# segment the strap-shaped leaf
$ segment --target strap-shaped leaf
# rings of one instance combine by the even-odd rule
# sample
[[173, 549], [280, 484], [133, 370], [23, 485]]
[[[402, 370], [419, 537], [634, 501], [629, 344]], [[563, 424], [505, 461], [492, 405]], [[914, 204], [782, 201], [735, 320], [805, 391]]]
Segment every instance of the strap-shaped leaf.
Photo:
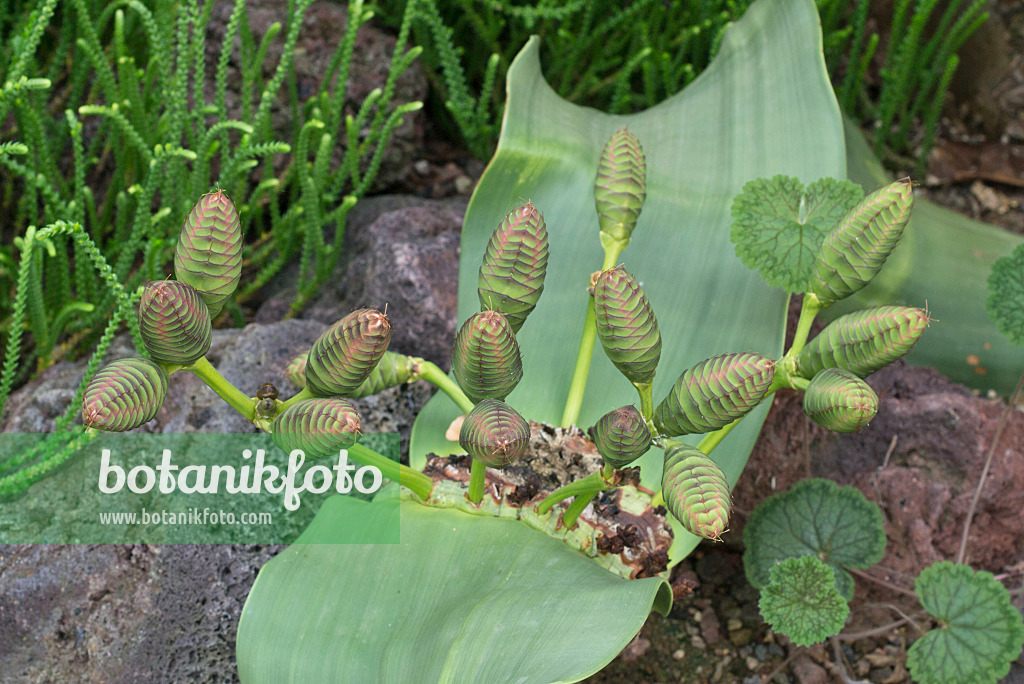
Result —
[[201, 294], [209, 309], [211, 317], [215, 317], [221, 310], [225, 302], [234, 292], [240, 279], [242, 259], [242, 238], [239, 217], [231, 200], [221, 190], [202, 196], [194, 206], [184, 223], [175, 252], [174, 267], [177, 280], [189, 284]]
[[487, 246], [479, 273], [478, 295], [483, 310], [497, 310], [505, 315], [513, 331], [517, 333], [541, 296], [543, 289], [548, 259], [548, 236], [543, 216], [530, 201], [515, 209], [506, 216], [492, 234]]
[[138, 358], [126, 358], [112, 362], [99, 371], [86, 388], [82, 401], [82, 419], [87, 427], [108, 431], [125, 431], [133, 429], [153, 419], [164, 401], [168, 387], [168, 377], [163, 368], [148, 359]]
[[842, 316], [830, 324], [804, 347], [797, 359], [797, 373], [806, 378], [811, 378], [824, 368], [840, 368], [863, 378], [904, 356], [918, 341], [930, 321], [926, 312], [918, 308], [898, 306], [884, 306], [856, 312]]
[[467, 415], [460, 429], [459, 443], [471, 456], [490, 468], [503, 468], [514, 463], [525, 453], [530, 437], [530, 427], [526, 420], [508, 404], [495, 399], [484, 399]]
[[171, 280], [149, 282], [146, 286], [139, 307], [139, 331], [147, 350], [153, 359], [167, 363], [184, 365], [189, 364], [206, 354], [210, 347], [212, 336], [211, 318], [206, 303], [197, 291], [189, 285]]
[[712, 540], [718, 540], [728, 527], [728, 519], [731, 505], [729, 487], [722, 469], [708, 456], [695, 447], [670, 441], [666, 449], [662, 489], [666, 507], [692, 534]]
[[523, 374], [521, 357], [516, 337], [504, 315], [496, 311], [490, 310], [472, 315], [463, 325], [456, 336], [452, 360], [452, 371], [456, 380], [467, 396], [475, 402], [488, 398], [504, 400], [520, 381]]
[[761, 402], [773, 382], [776, 362], [769, 357], [754, 353], [732, 353], [709, 358], [682, 373], [670, 392], [655, 410], [653, 419], [658, 431], [667, 436], [709, 432], [721, 428], [747, 413]]
[[650, 432], [640, 412], [634, 406], [630, 405], [615, 409], [604, 415], [590, 430], [590, 435], [606, 464], [616, 468], [625, 468], [642, 456], [650, 449], [652, 439]]
[[347, 449], [357, 442], [361, 434], [361, 422], [357, 411], [349, 400], [342, 398], [317, 398], [301, 400], [290, 406], [272, 422], [272, 436], [274, 443], [286, 453], [298, 448], [309, 458], [319, 458], [337, 454], [342, 449]]
[[803, 404], [804, 412], [818, 424], [832, 431], [847, 433], [859, 431], [873, 419], [878, 409], [878, 397], [868, 384], [848, 371], [836, 368], [828, 368], [817, 373], [806, 388]]
[[594, 288], [594, 302], [598, 336], [609, 360], [634, 384], [648, 383], [653, 380], [660, 357], [662, 342], [657, 320], [646, 294], [636, 279], [620, 267], [602, 271], [598, 276]]
[[386, 351], [391, 339], [392, 327], [386, 315], [376, 309], [364, 308], [348, 314], [323, 333], [314, 344], [309, 353], [305, 372], [306, 386], [316, 396], [352, 396], [371, 373]]

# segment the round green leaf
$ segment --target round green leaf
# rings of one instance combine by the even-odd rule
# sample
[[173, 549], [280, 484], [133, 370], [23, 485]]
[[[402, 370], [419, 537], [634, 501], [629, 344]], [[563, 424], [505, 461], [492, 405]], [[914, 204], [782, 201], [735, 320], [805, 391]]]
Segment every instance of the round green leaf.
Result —
[[795, 645], [810, 646], [838, 633], [843, 627], [849, 611], [849, 606], [836, 587], [833, 569], [812, 555], [786, 559], [771, 569], [769, 583], [762, 590], [758, 609], [775, 631], [786, 634]]
[[915, 642], [908, 651], [907, 665], [914, 680], [923, 684], [944, 684], [950, 682], [961, 684], [994, 684], [1009, 672], [1010, 662], [1019, 656], [1024, 645], [1024, 622], [1021, 615], [1011, 603], [1008, 590], [987, 571], [975, 571], [966, 565], [942, 561], [925, 569], [915, 581], [915, 590], [922, 605], [940, 624]]
[[996, 325], [999, 331], [1017, 345], [1024, 344], [1024, 244], [1020, 244], [1011, 255], [997, 260], [993, 266], [988, 282], [989, 290], [986, 306], [989, 316]]

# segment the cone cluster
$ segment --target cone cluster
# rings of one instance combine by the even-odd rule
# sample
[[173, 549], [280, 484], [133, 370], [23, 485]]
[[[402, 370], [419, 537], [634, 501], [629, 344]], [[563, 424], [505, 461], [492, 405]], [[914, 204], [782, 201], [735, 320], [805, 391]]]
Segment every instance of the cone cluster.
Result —
[[928, 315], [923, 309], [901, 306], [884, 306], [856, 312], [839, 317], [806, 345], [797, 358], [797, 372], [802, 376], [809, 379], [825, 368], [841, 368], [863, 378], [904, 356], [914, 346], [929, 323]]
[[530, 201], [509, 212], [492, 234], [487, 246], [478, 278], [478, 295], [482, 310], [495, 310], [505, 315], [514, 333], [518, 333], [530, 312], [534, 309], [542, 293], [548, 260], [548, 236], [543, 216]]
[[614, 468], [625, 468], [645, 454], [651, 446], [652, 437], [642, 416], [635, 407], [630, 405], [615, 409], [603, 415], [591, 429], [590, 435], [606, 464]]
[[817, 373], [806, 388], [803, 403], [804, 412], [818, 424], [832, 431], [848, 433], [859, 431], [873, 419], [878, 409], [878, 398], [875, 392], [861, 379], [849, 372], [838, 368], [828, 368]]
[[626, 241], [630, 239], [646, 197], [646, 161], [644, 152], [637, 138], [624, 127], [612, 135], [604, 147], [600, 158], [594, 189], [595, 201], [601, 233], [615, 240]]
[[275, 444], [286, 453], [300, 448], [308, 458], [319, 458], [338, 454], [339, 450], [349, 448], [357, 442], [361, 434], [361, 421], [356, 409], [349, 400], [342, 398], [317, 398], [298, 401], [276, 417], [272, 425], [272, 438]]
[[151, 357], [155, 360], [170, 364], [187, 365], [204, 356], [209, 349], [212, 337], [211, 319], [206, 303], [197, 291], [187, 284], [171, 280], [149, 282], [145, 287], [138, 312], [140, 334]]
[[598, 337], [607, 356], [618, 369], [634, 384], [648, 383], [653, 380], [661, 353], [661, 337], [656, 318], [646, 295], [637, 281], [620, 266], [602, 272], [598, 275], [594, 288], [594, 302]]
[[319, 337], [309, 352], [305, 372], [306, 388], [317, 397], [353, 396], [374, 369], [386, 351], [391, 339], [392, 329], [389, 319], [377, 309], [363, 308], [350, 313], [333, 325]]
[[211, 317], [215, 317], [222, 309], [226, 301], [234, 292], [240, 279], [242, 259], [242, 238], [239, 217], [231, 200], [221, 190], [202, 196], [191, 211], [183, 226], [175, 254], [174, 267], [177, 280], [195, 288], [206, 302]]
[[125, 358], [113, 362], [101, 369], [87, 386], [82, 401], [82, 418], [86, 427], [117, 432], [131, 430], [153, 419], [164, 401], [168, 387], [168, 377], [163, 368], [150, 360], [139, 358]]
[[695, 448], [681, 443], [670, 442], [666, 448], [662, 487], [666, 507], [692, 534], [715, 541], [727, 530], [730, 508], [730, 490], [724, 474], [719, 466], [707, 455]]
[[529, 423], [509, 405], [495, 399], [484, 399], [467, 415], [460, 429], [459, 443], [473, 458], [492, 468], [503, 468], [513, 464], [524, 454], [529, 443], [530, 433]]
[[452, 359], [452, 372], [459, 385], [470, 400], [478, 402], [484, 399], [503, 399], [512, 391], [522, 378], [523, 374], [520, 351], [514, 332], [504, 315], [496, 311], [488, 310], [473, 315], [461, 327], [456, 337]]

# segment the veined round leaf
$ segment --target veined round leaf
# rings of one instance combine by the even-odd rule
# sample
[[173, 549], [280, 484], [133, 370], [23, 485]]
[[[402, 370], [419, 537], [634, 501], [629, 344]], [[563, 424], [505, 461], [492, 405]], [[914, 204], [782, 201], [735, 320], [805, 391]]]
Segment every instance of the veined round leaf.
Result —
[[730, 235], [738, 257], [748, 268], [758, 271], [766, 283], [793, 293], [803, 292], [813, 271], [816, 255], [825, 237], [864, 193], [852, 182], [824, 177], [805, 187], [797, 178], [779, 175], [770, 178], [758, 178], [747, 183], [733, 201], [731, 211], [733, 219]]
[[514, 333], [517, 333], [537, 303], [543, 290], [548, 258], [548, 235], [542, 214], [528, 201], [508, 214], [494, 231], [488, 243], [479, 272], [478, 297], [483, 310], [495, 310], [505, 315]]
[[774, 631], [785, 634], [795, 645], [808, 646], [819, 643], [841, 631], [849, 611], [849, 606], [837, 589], [833, 569], [814, 556], [789, 557], [771, 568], [769, 582], [761, 591], [759, 610]]
[[[283, 682], [375, 682], [386, 684], [449, 682], [546, 684], [579, 681], [607, 665], [637, 633], [652, 609], [667, 615], [672, 595], [661, 577], [625, 581], [558, 541], [517, 521], [484, 517], [402, 501], [401, 508], [401, 544], [383, 544], [374, 532], [394, 524], [390, 507], [341, 496], [328, 498], [298, 542], [265, 565], [250, 592], [239, 623], [237, 655], [242, 684], [279, 684]], [[366, 543], [334, 544], [345, 531], [355, 528], [365, 533]], [[601, 611], [600, 629], [584, 629], [600, 605], [614, 608]]]
[[489, 310], [472, 315], [461, 327], [455, 339], [452, 360], [452, 374], [468, 398], [475, 402], [488, 398], [503, 400], [517, 386], [523, 375], [521, 356], [516, 337], [504, 315], [496, 311]]
[[611, 411], [603, 416], [590, 430], [590, 435], [606, 464], [616, 468], [625, 468], [642, 456], [649, 450], [652, 440], [650, 432], [640, 412], [632, 404]]
[[459, 443], [471, 456], [490, 468], [503, 468], [513, 464], [525, 453], [530, 437], [530, 427], [526, 420], [510, 406], [501, 401], [493, 399], [484, 399], [478, 403], [466, 417], [460, 429]]
[[1024, 645], [1024, 621], [1019, 611], [1012, 605], [1007, 589], [988, 572], [976, 571], [966, 565], [940, 561], [922, 571], [915, 583], [915, 590], [922, 605], [940, 624], [916, 641], [908, 650], [907, 665], [914, 680], [923, 684], [944, 684], [951, 682], [995, 684], [1009, 672], [1011, 662], [1019, 656]]
[[748, 581], [759, 590], [768, 583], [771, 568], [786, 558], [808, 555], [814, 555], [834, 569], [837, 588], [847, 601], [853, 597], [854, 581], [844, 567], [864, 569], [882, 559], [886, 541], [883, 518], [878, 506], [868, 501], [861, 492], [850, 486], [840, 487], [830, 480], [808, 479], [797, 483], [786, 492], [771, 496], [754, 509], [744, 529], [743, 538], [745, 549], [743, 560]]
[[234, 292], [240, 279], [242, 259], [242, 238], [239, 217], [231, 200], [222, 191], [218, 190], [202, 197], [194, 206], [184, 223], [175, 253], [174, 267], [177, 280], [188, 284], [200, 293], [208, 306], [211, 317], [215, 317], [221, 310], [225, 302]]
[[197, 291], [189, 285], [171, 280], [149, 282], [145, 287], [139, 306], [139, 331], [147, 350], [153, 359], [171, 364], [187, 365], [204, 356], [209, 349], [212, 337], [211, 319], [206, 303]]
[[662, 342], [657, 320], [646, 294], [636, 280], [624, 268], [618, 267], [600, 273], [594, 287], [594, 305], [597, 322], [597, 334], [607, 356], [629, 381], [636, 384], [652, 382], [660, 359]]
[[392, 331], [391, 323], [385, 314], [373, 308], [363, 308], [350, 313], [326, 330], [314, 344], [309, 353], [305, 372], [306, 386], [317, 397], [352, 396], [372, 372], [386, 351], [391, 339]]
[[1020, 345], [1024, 344], [1024, 244], [1020, 244], [1011, 255], [997, 260], [993, 266], [988, 281], [989, 294], [986, 303], [988, 314], [999, 330], [1015, 344]]
[[320, 458], [335, 454], [354, 445], [361, 435], [361, 422], [357, 411], [349, 400], [342, 398], [316, 398], [297, 401], [276, 417], [272, 425], [272, 438], [275, 444], [287, 454], [296, 449], [302, 450], [307, 458]]
[[82, 418], [85, 425], [99, 430], [120, 432], [133, 429], [153, 419], [164, 401], [168, 387], [168, 377], [163, 368], [148, 359], [136, 358], [126, 358], [112, 362], [100, 370], [88, 385], [82, 398]]

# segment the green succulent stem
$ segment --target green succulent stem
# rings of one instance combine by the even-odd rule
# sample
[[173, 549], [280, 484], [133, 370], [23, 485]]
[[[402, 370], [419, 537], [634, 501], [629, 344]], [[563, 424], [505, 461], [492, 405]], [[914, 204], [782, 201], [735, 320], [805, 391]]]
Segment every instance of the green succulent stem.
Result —
[[[575, 367], [561, 422], [562, 427], [572, 426], [578, 421], [588, 378], [597, 336], [597, 321], [592, 293], [588, 298], [587, 310]], [[618, 257], [628, 244], [629, 240], [606, 240], [602, 233], [602, 243], [605, 249], [605, 254], [602, 271], [615, 267]]]
[[744, 415], [718, 430], [705, 435], [696, 447], [705, 454], [710, 454], [732, 430], [736, 426], [747, 416]]
[[311, 391], [306, 387], [296, 394], [278, 405], [277, 413], [279, 414], [295, 403], [302, 400], [315, 398]]
[[485, 481], [486, 471], [486, 466], [480, 461], [474, 458], [472, 462], [467, 496], [472, 503], [479, 504], [483, 497], [486, 483]]
[[792, 346], [785, 355], [784, 361], [796, 358], [803, 349], [807, 342], [812, 324], [817, 314], [825, 307], [814, 293], [806, 293], [801, 304], [801, 310]]
[[202, 380], [215, 392], [247, 420], [252, 421], [255, 417], [255, 402], [239, 390], [226, 379], [211, 365], [204, 355], [192, 363], [182, 368], [196, 375]]
[[465, 394], [455, 381], [436, 365], [423, 359], [416, 358], [414, 362], [420, 367], [417, 377], [434, 385], [447, 394], [463, 413], [469, 413], [475, 405]]
[[546, 497], [537, 507], [537, 513], [541, 515], [545, 514], [557, 503], [573, 496], [580, 497], [587, 497], [587, 503], [599, 492], [610, 488], [600, 470], [586, 477], [568, 484], [556, 490]]
[[396, 482], [409, 489], [423, 500], [430, 498], [434, 483], [430, 477], [422, 473], [388, 458], [365, 446], [358, 443], [348, 448], [348, 455], [355, 461], [363, 465], [377, 467], [384, 477]]
[[652, 418], [654, 410], [653, 397], [653, 381], [645, 383], [634, 383], [640, 398], [641, 405], [640, 412], [645, 422], [650, 422]]
[[601, 490], [597, 490], [584, 494], [578, 494], [563, 514], [563, 524], [566, 529], [572, 529], [575, 525], [580, 515], [587, 506]]

